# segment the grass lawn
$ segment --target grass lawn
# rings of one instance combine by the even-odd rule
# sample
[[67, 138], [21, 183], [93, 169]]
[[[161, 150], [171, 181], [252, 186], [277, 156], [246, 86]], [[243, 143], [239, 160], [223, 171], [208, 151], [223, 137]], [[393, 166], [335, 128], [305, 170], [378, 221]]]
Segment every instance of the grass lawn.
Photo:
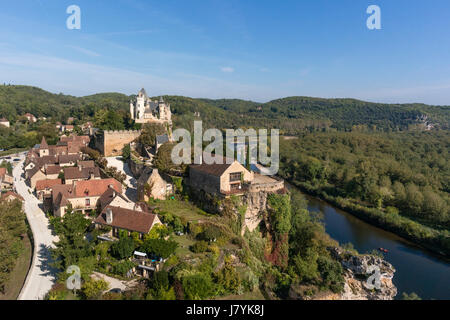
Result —
[[191, 203], [186, 201], [176, 200], [155, 200], [150, 203], [157, 207], [162, 211], [168, 212], [180, 217], [184, 217], [188, 221], [197, 221], [206, 219], [211, 216], [211, 215], [200, 209]]
[[31, 263], [32, 253], [32, 245], [30, 239], [26, 235], [22, 241], [23, 246], [23, 250], [21, 254], [18, 258], [16, 262], [16, 266], [11, 273], [10, 278], [5, 287], [5, 294], [0, 294], [0, 300], [16, 300], [22, 288], [24, 283]]
[[178, 243], [179, 245], [177, 249], [176, 250], [175, 254], [180, 257], [183, 257], [189, 254], [193, 254], [189, 249], [189, 247], [195, 243], [195, 241], [191, 240], [186, 234], [182, 236], [172, 236], [170, 240], [172, 240]]

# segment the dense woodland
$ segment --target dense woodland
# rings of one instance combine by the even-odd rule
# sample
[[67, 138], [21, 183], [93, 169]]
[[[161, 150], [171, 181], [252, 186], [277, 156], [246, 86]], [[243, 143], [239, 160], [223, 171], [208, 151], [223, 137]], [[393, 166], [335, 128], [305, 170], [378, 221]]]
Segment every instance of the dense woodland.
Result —
[[369, 219], [414, 239], [436, 245], [449, 254], [450, 203], [449, 192], [450, 175], [449, 152], [450, 137], [447, 131], [429, 132], [373, 133], [344, 132], [312, 133], [305, 134], [294, 140], [285, 140], [281, 142], [281, 166], [280, 175], [292, 183], [313, 194], [321, 196], [350, 211], [359, 211]]

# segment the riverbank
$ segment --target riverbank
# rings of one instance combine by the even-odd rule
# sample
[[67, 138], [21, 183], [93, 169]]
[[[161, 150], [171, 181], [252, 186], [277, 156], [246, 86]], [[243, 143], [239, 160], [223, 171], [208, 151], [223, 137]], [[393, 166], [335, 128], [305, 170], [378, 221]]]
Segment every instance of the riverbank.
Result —
[[375, 208], [368, 208], [352, 202], [344, 198], [331, 196], [319, 189], [304, 183], [292, 181], [287, 181], [305, 193], [318, 198], [340, 209], [345, 211], [370, 224], [389, 232], [391, 232], [407, 240], [412, 242], [416, 245], [433, 253], [440, 256], [446, 260], [450, 260], [450, 239], [441, 232], [422, 225], [416, 222], [397, 214], [387, 213]]

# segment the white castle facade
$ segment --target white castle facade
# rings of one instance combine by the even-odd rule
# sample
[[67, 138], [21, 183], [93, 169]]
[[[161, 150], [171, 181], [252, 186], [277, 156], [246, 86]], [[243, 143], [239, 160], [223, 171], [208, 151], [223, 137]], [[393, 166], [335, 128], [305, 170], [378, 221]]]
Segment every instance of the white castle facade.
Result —
[[145, 89], [141, 89], [138, 94], [135, 101], [130, 101], [130, 110], [131, 118], [135, 120], [136, 123], [156, 123], [167, 124], [171, 125], [172, 121], [171, 116], [170, 104], [165, 103], [162, 97], [158, 101], [156, 100], [152, 101], [147, 95]]

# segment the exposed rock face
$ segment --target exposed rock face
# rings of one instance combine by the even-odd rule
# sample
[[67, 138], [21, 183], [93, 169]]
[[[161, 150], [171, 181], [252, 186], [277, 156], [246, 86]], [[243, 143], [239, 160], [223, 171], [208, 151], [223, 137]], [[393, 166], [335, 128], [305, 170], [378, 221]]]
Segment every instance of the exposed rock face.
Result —
[[247, 194], [244, 199], [244, 203], [247, 205], [247, 209], [245, 213], [245, 221], [242, 232], [245, 232], [245, 228], [248, 228], [250, 232], [256, 229], [260, 222], [262, 221], [265, 210], [266, 212], [267, 199], [268, 193], [264, 192], [253, 192]]
[[[392, 300], [397, 294], [397, 288], [393, 285], [392, 281], [395, 271], [392, 265], [381, 258], [370, 255], [357, 255], [347, 252], [343, 252], [338, 248], [331, 248], [331, 253], [342, 265], [344, 269], [344, 289], [342, 293], [334, 293], [329, 291], [312, 294], [317, 289], [312, 286], [298, 285], [292, 285], [289, 291], [289, 298], [296, 300]], [[379, 289], [371, 287], [376, 283], [370, 277], [372, 276], [374, 267], [380, 269], [380, 278]]]
[[[397, 290], [392, 281], [396, 270], [391, 264], [379, 257], [371, 255], [354, 255], [347, 252], [341, 252], [338, 248], [333, 248], [332, 253], [341, 263], [345, 270], [344, 278], [345, 278], [344, 292], [340, 296], [340, 300], [392, 300], [397, 294]], [[379, 283], [376, 282], [379, 278]]]

